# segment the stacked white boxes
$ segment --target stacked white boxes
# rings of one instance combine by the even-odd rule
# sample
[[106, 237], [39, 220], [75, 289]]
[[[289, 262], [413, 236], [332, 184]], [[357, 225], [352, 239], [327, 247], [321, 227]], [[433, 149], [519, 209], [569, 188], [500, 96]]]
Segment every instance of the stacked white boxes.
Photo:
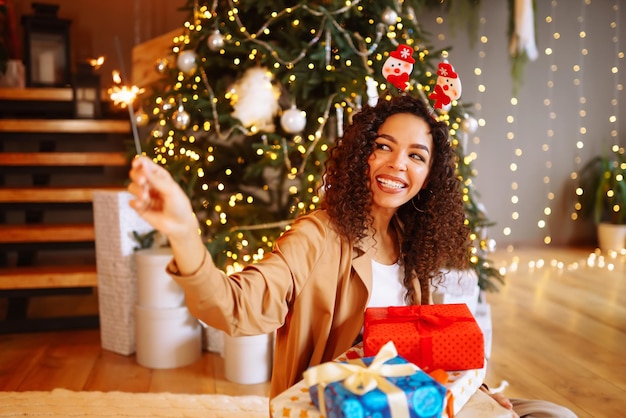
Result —
[[137, 362], [144, 367], [159, 369], [182, 367], [197, 361], [200, 357], [202, 350], [202, 329], [198, 320], [190, 314], [185, 304], [184, 290], [166, 273], [166, 267], [172, 258], [172, 254], [170, 248], [156, 248], [137, 251], [135, 255], [137, 267], [136, 341], [137, 348], [136, 353]]
[[149, 368], [168, 368], [181, 367], [198, 359], [201, 354], [201, 328], [199, 323], [186, 309], [183, 291], [165, 272], [165, 267], [172, 257], [168, 248], [136, 250], [139, 245], [133, 234], [144, 235], [154, 230], [128, 205], [133, 196], [129, 192], [95, 191], [93, 197], [96, 254], [101, 342], [103, 348], [124, 355], [136, 354], [138, 363]]

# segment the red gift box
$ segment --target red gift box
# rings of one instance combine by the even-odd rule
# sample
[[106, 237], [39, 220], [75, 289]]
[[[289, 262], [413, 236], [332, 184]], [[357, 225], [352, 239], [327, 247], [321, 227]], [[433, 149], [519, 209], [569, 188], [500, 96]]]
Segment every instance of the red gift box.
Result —
[[484, 340], [481, 330], [466, 304], [441, 304], [437, 305], [425, 305], [371, 308], [366, 308], [363, 338], [364, 356], [374, 356], [384, 344], [391, 340], [396, 347], [399, 355], [426, 371], [438, 369], [449, 370], [460, 370], [479, 369], [484, 366]]

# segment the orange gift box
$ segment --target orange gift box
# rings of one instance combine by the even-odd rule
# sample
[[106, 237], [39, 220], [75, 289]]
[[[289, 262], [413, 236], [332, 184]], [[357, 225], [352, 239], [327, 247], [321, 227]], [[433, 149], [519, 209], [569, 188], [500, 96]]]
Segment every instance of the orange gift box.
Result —
[[451, 371], [458, 370], [481, 369], [484, 365], [484, 339], [480, 328], [466, 304], [441, 304], [433, 305], [397, 306], [366, 309], [363, 338], [364, 356], [374, 356], [387, 341], [393, 341], [399, 355], [427, 372], [437, 369]]

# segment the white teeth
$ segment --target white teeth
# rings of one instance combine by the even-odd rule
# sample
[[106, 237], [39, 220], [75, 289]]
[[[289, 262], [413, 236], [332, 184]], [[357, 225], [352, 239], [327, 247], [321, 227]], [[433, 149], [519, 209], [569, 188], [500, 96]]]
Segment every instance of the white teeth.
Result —
[[390, 180], [386, 179], [378, 178], [376, 180], [384, 186], [390, 188], [395, 188], [399, 189], [404, 187], [403, 183]]

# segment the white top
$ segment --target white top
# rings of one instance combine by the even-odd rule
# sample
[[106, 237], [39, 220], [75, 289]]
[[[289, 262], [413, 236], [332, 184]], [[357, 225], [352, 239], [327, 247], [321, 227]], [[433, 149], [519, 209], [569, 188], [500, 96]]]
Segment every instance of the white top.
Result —
[[377, 307], [400, 306], [406, 305], [404, 297], [406, 292], [402, 282], [404, 275], [404, 271], [398, 263], [391, 265], [384, 265], [372, 260], [372, 291], [368, 302], [367, 307]]

